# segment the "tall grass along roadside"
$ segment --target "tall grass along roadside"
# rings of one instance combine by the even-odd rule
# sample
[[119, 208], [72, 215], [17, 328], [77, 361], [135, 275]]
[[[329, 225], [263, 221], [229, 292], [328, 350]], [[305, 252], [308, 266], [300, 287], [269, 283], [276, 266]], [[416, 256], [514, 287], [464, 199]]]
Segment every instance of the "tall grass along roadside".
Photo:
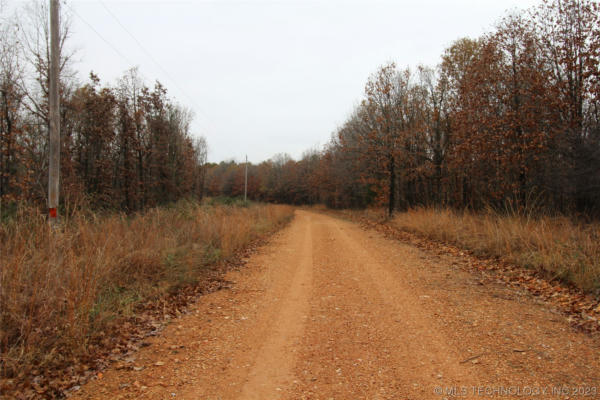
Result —
[[69, 359], [86, 350], [86, 341], [112, 320], [132, 313], [135, 305], [154, 296], [158, 296], [178, 286], [195, 283], [207, 265], [226, 259], [251, 241], [277, 229], [292, 218], [293, 208], [285, 206], [252, 204], [246, 207], [201, 205], [189, 202], [181, 202], [172, 207], [155, 209], [133, 216], [118, 215], [100, 216], [92, 214], [76, 216], [64, 222], [59, 232], [51, 232], [43, 217], [24, 211], [0, 225], [0, 379], [28, 373], [29, 369], [46, 367]]
[[501, 257], [509, 262], [540, 271], [551, 279], [558, 279], [572, 284], [588, 292], [600, 292], [600, 224], [579, 224], [566, 217], [530, 217], [517, 214], [503, 215], [491, 211], [477, 214], [443, 209], [418, 208], [397, 214], [389, 223], [397, 228], [425, 236], [429, 238], [453, 244], [472, 251], [477, 255], [497, 257]]

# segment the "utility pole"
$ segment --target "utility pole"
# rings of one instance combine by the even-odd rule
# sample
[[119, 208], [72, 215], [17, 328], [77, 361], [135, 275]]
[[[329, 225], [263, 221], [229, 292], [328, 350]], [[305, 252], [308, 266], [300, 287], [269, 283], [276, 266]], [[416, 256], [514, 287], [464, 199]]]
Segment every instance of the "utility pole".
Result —
[[248, 169], [248, 159], [246, 154], [245, 172], [245, 179], [244, 196], [244, 204], [247, 200], [247, 187]]
[[60, 126], [59, 103], [59, 62], [60, 58], [59, 37], [59, 0], [50, 0], [50, 57], [49, 80], [49, 169], [48, 194], [49, 221], [52, 226], [56, 225], [58, 216], [59, 194], [60, 162]]

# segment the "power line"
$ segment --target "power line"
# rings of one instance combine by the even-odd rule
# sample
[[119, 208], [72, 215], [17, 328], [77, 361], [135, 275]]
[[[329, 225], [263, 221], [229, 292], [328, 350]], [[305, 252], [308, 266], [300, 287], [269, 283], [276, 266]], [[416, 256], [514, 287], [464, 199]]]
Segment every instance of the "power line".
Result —
[[[136, 43], [149, 57], [167, 76], [171, 81], [191, 102], [195, 107], [206, 124], [210, 126], [212, 125], [209, 120], [196, 103], [177, 83], [168, 73], [141, 44], [124, 26], [118, 19], [106, 6], [101, 0], [100, 2], [109, 13], [126, 32], [133, 38]], [[127, 62], [131, 66], [137, 65], [127, 57], [115, 46], [109, 41], [91, 24], [80, 15], [69, 3], [65, 2], [70, 11], [87, 26], [105, 43], [120, 57]], [[140, 74], [143, 79], [150, 82], [151, 80], [140, 71]]]
[[113, 45], [106, 39], [89, 23], [78, 13], [77, 13], [73, 7], [71, 7], [69, 3], [65, 2], [64, 4], [68, 7], [71, 12], [75, 15], [84, 23], [102, 40], [118, 55], [122, 58], [130, 65], [136, 65], [124, 55]]
[[138, 46], [148, 57], [170, 80], [180, 91], [183, 94], [188, 98], [197, 109], [203, 119], [210, 124], [209, 120], [203, 112], [201, 108], [197, 105], [195, 101], [177, 82], [169, 73], [156, 59], [141, 43], [131, 32], [108, 7], [102, 0], [99, 0], [99, 2], [104, 8], [119, 25], [134, 41]]

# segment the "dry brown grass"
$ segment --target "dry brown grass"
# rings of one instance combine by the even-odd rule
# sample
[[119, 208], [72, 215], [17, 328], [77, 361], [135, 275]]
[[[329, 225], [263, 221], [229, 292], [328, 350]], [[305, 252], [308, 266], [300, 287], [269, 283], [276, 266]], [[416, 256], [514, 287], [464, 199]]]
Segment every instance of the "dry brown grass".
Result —
[[[578, 224], [565, 217], [539, 217], [535, 218], [518, 215], [499, 215], [493, 212], [476, 214], [445, 209], [430, 209], [420, 208], [396, 215], [390, 223], [397, 228], [426, 236], [431, 239], [447, 242], [472, 251], [479, 255], [500, 257], [512, 263], [542, 271], [551, 279], [559, 279], [573, 284], [587, 291], [600, 291], [600, 224]], [[377, 217], [376, 213], [369, 211], [371, 219]]]
[[136, 216], [112, 215], [108, 216], [80, 215], [65, 221], [61, 229], [54, 233], [49, 230], [44, 218], [24, 210], [13, 219], [0, 226], [0, 376], [10, 376], [34, 367], [39, 369], [85, 350], [87, 339], [112, 319], [132, 312], [135, 305], [154, 296], [159, 296], [179, 285], [193, 283], [207, 265], [229, 257], [251, 241], [281, 226], [293, 216], [292, 207], [271, 205], [252, 205], [248, 207], [212, 206], [182, 202], [171, 208], [154, 209]]

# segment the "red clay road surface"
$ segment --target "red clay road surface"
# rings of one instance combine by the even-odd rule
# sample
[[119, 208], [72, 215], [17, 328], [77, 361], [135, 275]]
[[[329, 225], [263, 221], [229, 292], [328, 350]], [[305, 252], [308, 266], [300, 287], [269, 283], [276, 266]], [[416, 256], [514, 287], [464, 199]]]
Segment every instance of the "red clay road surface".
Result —
[[316, 213], [297, 211], [293, 222], [279, 233], [238, 271], [230, 272], [226, 278], [233, 282], [231, 288], [201, 297], [186, 315], [174, 321], [158, 336], [153, 338], [133, 357], [107, 371], [74, 393], [73, 398], [84, 399], [416, 399], [473, 398], [520, 399], [600, 398], [600, 339], [572, 330], [565, 317], [526, 294], [495, 284], [482, 284], [475, 275], [457, 268], [451, 256], [434, 255], [363, 229], [353, 223]]

